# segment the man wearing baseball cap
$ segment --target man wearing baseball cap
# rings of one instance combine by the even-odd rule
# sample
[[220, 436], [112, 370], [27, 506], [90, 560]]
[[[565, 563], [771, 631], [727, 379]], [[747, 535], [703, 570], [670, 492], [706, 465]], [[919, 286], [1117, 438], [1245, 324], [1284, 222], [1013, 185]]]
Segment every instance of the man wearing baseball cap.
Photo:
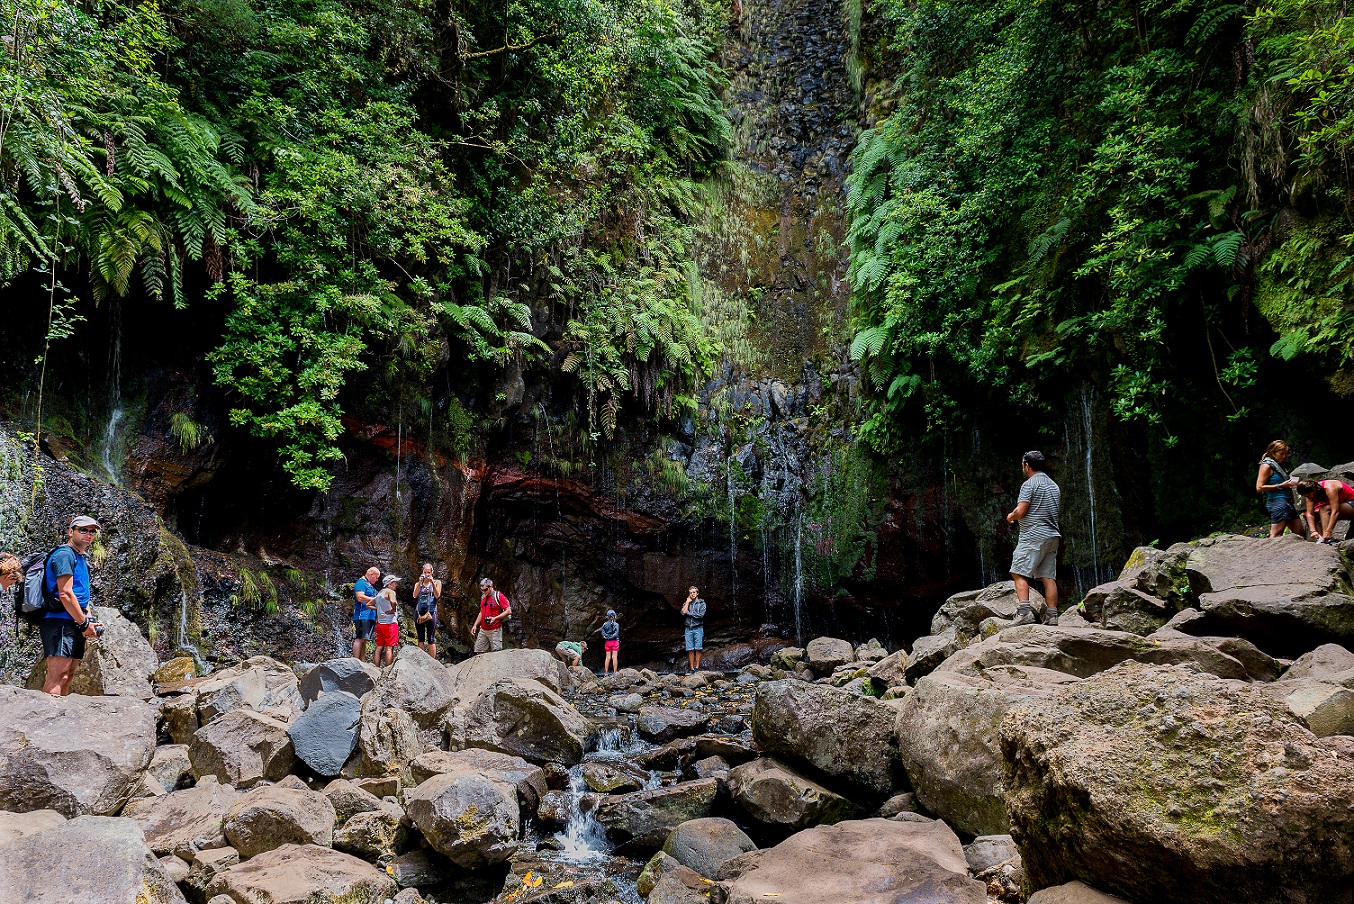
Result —
[[83, 659], [87, 639], [97, 638], [100, 625], [89, 618], [90, 598], [90, 576], [85, 553], [101, 526], [93, 518], [79, 514], [70, 521], [67, 542], [52, 552], [48, 558], [44, 579], [48, 593], [55, 597], [60, 606], [59, 611], [48, 611], [40, 627], [44, 653], [47, 658], [47, 671], [43, 691], [50, 694], [63, 696], [70, 694], [70, 683], [79, 660]]
[[503, 623], [511, 617], [512, 610], [510, 602], [504, 594], [495, 590], [492, 581], [487, 576], [480, 580], [481, 597], [480, 611], [472, 630], [475, 654], [503, 650]]

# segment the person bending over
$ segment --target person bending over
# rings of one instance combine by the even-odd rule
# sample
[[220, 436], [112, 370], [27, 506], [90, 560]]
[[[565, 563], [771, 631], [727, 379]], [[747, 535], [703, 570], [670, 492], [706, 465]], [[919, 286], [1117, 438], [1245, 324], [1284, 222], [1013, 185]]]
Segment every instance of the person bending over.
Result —
[[567, 667], [572, 668], [582, 663], [581, 659], [587, 648], [586, 642], [566, 641], [558, 642], [553, 652], [555, 656], [565, 663]]
[[1341, 520], [1354, 520], [1354, 488], [1339, 480], [1330, 479], [1320, 481], [1302, 480], [1297, 485], [1297, 492], [1306, 499], [1307, 507], [1306, 515], [1310, 539], [1327, 544], [1333, 543], [1332, 535], [1337, 522]]

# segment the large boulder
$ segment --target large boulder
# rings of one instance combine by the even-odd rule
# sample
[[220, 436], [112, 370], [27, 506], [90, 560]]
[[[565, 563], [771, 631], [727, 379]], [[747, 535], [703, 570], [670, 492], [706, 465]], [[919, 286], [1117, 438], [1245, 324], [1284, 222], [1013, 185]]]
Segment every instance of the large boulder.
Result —
[[345, 657], [322, 662], [309, 669], [299, 682], [298, 690], [305, 705], [309, 706], [323, 694], [336, 691], [348, 693], [359, 699], [375, 687], [380, 677], [380, 670], [375, 666], [352, 657]]
[[[1203, 671], [1225, 678], [1271, 680], [1277, 673], [1277, 663], [1242, 641], [1249, 654], [1244, 659], [1225, 652], [1207, 638], [1194, 637], [1171, 631], [1162, 631], [1149, 638], [1118, 631], [1031, 624], [1007, 629], [983, 641], [958, 652], [945, 661], [938, 670], [978, 675], [987, 668], [1010, 665], [1046, 668], [1084, 678], [1130, 660], [1153, 664], [1189, 664]], [[1251, 674], [1257, 662], [1269, 663], [1261, 674]]]
[[905, 668], [905, 678], [912, 683], [937, 668], [951, 656], [963, 648], [964, 644], [959, 640], [955, 629], [952, 625], [937, 633], [921, 637], [916, 640], [908, 656]]
[[1325, 737], [1333, 735], [1354, 735], [1354, 689], [1313, 679], [1282, 680], [1261, 688], [1272, 699], [1281, 700], [1289, 712], [1318, 737]]
[[263, 780], [278, 781], [290, 771], [295, 761], [294, 748], [285, 723], [247, 709], [236, 709], [197, 730], [188, 750], [194, 776], [214, 775], [221, 782], [242, 788], [249, 787]]
[[65, 817], [53, 810], [44, 809], [18, 813], [0, 811], [0, 847], [15, 839], [59, 825], [67, 821]]
[[331, 846], [336, 815], [335, 807], [323, 793], [279, 786], [263, 786], [246, 793], [232, 804], [223, 821], [222, 829], [226, 838], [242, 857], [247, 859], [285, 844]]
[[398, 806], [386, 802], [381, 808], [356, 814], [333, 832], [333, 847], [372, 862], [384, 862], [393, 858], [399, 848], [406, 844], [408, 833], [403, 824], [402, 811]]
[[130, 802], [122, 814], [135, 820], [144, 832], [145, 840], [155, 854], [161, 856], [174, 854], [186, 856], [196, 849], [220, 847], [226, 844], [221, 825], [230, 807], [240, 796], [232, 786], [219, 784], [215, 777], [202, 778], [195, 787]]
[[188, 744], [169, 744], [156, 747], [146, 773], [169, 792], [192, 780], [191, 761], [188, 757]]
[[893, 725], [898, 711], [894, 705], [837, 688], [789, 679], [759, 685], [755, 697], [752, 718], [753, 739], [769, 754], [805, 764], [868, 795], [887, 797], [898, 779], [899, 761]]
[[507, 860], [520, 846], [521, 820], [516, 788], [512, 783], [494, 778], [467, 768], [433, 776], [405, 794], [405, 811], [433, 848], [460, 866], [469, 869], [478, 869]]
[[[148, 699], [154, 696], [150, 678], [159, 666], [155, 652], [138, 627], [114, 608], [100, 605], [94, 615], [104, 626], [104, 633], [96, 640], [88, 643], [85, 657], [78, 661], [70, 686], [71, 693], [91, 696], [114, 695]], [[41, 657], [35, 665], [27, 683], [29, 689], [40, 690], [46, 678], [48, 661]]]
[[908, 656], [906, 650], [900, 649], [869, 665], [868, 674], [874, 687], [880, 692], [893, 688], [903, 687], [907, 684], [906, 671]]
[[75, 902], [107, 902], [111, 904], [184, 904], [184, 897], [145, 842], [140, 827], [132, 819], [82, 816], [0, 844], [0, 904], [69, 904]]
[[358, 740], [358, 725], [361, 713], [361, 700], [349, 693], [338, 690], [321, 695], [287, 727], [287, 732], [291, 739], [296, 757], [318, 775], [325, 777], [337, 776], [357, 746]]
[[817, 675], [829, 675], [839, 666], [853, 662], [855, 658], [854, 649], [849, 641], [828, 637], [819, 637], [809, 641], [806, 647], [805, 657], [810, 669]]
[[1319, 740], [1258, 686], [1223, 680], [1185, 668], [1126, 663], [1033, 703], [1011, 708], [1001, 726], [1008, 812], [1030, 886], [1035, 889], [1079, 879], [1136, 901], [1206, 904], [1237, 901], [1348, 901], [1354, 876], [1354, 759], [1326, 745], [1346, 739]]
[[1275, 539], [1256, 539], [1234, 536], [1199, 541], [1186, 565], [1191, 588], [1198, 596], [1199, 606], [1209, 617], [1209, 633], [1217, 633], [1215, 626], [1250, 639], [1272, 653], [1303, 653], [1324, 642], [1343, 642], [1354, 639], [1354, 596], [1350, 595], [1349, 576], [1339, 552], [1331, 546], [1305, 542], [1292, 535]]
[[357, 858], [326, 847], [285, 844], [217, 873], [205, 890], [208, 896], [225, 895], [238, 904], [317, 904], [321, 902], [341, 902], [345, 904], [381, 904], [395, 893], [395, 883], [386, 873]]
[[392, 666], [382, 675], [374, 691], [385, 708], [395, 708], [404, 711], [423, 729], [436, 728], [442, 717], [455, 701], [455, 682], [456, 672], [445, 667], [415, 645], [407, 644], [402, 646]]
[[345, 779], [336, 779], [324, 787], [323, 793], [329, 799], [335, 810], [337, 823], [342, 823], [359, 813], [377, 810], [382, 806], [382, 800], [354, 783]]
[[1007, 833], [999, 731], [1003, 716], [1014, 704], [1037, 700], [1078, 679], [1061, 672], [1032, 667], [997, 666], [976, 675], [939, 671], [919, 679], [912, 693], [901, 703], [895, 727], [902, 764], [918, 799], [926, 809], [959, 830], [972, 835], [991, 835]]
[[733, 821], [720, 817], [708, 817], [691, 820], [681, 824], [670, 833], [661, 851], [709, 880], [716, 878], [723, 864], [740, 854], [757, 849], [756, 845]]
[[1196, 547], [1188, 543], [1177, 543], [1164, 550], [1152, 547], [1138, 547], [1132, 552], [1118, 577], [1118, 582], [1157, 599], [1165, 601], [1170, 609], [1179, 610], [1193, 604], [1193, 596], [1185, 565]]
[[[995, 583], [979, 590], [962, 592], [949, 597], [933, 617], [931, 625], [931, 635], [939, 635], [952, 629], [955, 641], [962, 647], [981, 635], [981, 624], [989, 618], [1010, 619], [1017, 614], [1018, 602], [1013, 581], [1008, 580]], [[1043, 597], [1038, 589], [1031, 588], [1031, 604], [1037, 609], [1043, 606]]]
[[774, 847], [744, 854], [726, 863], [720, 875], [723, 904], [763, 904], [770, 899], [785, 904], [987, 904], [985, 885], [968, 877], [963, 849], [955, 833], [939, 820], [899, 822], [882, 819], [866, 819], [807, 829]]
[[1029, 898], [1028, 904], [1127, 904], [1122, 898], [1101, 892], [1079, 881], [1074, 881], [1063, 885], [1048, 887], [1037, 892]]
[[41, 692], [0, 685], [0, 809], [15, 811], [52, 809], [68, 817], [115, 813], [129, 798], [134, 787], [151, 760], [155, 745], [156, 709], [141, 700], [123, 697], [52, 696]]
[[298, 689], [299, 683], [294, 671], [286, 664], [266, 656], [254, 656], [237, 665], [192, 682], [189, 689], [196, 695], [199, 723], [204, 725], [229, 712], [242, 708], [258, 711], [273, 710], [275, 714], [300, 710], [302, 702]]
[[[569, 683], [569, 673], [563, 663], [545, 649], [509, 649], [474, 656], [457, 666], [454, 675], [454, 693], [462, 705], [466, 705], [500, 681], [508, 679], [533, 679], [559, 694]], [[638, 683], [642, 677], [634, 669], [625, 669], [612, 678], [614, 682], [620, 682], [623, 674], [630, 683]]]
[[1169, 621], [1174, 612], [1165, 601], [1140, 590], [1128, 582], [1116, 581], [1096, 586], [1087, 592], [1081, 604], [1082, 613], [1087, 621], [1094, 626], [1141, 635], [1150, 634]]
[[380, 694], [373, 692], [361, 699], [357, 743], [360, 753], [355, 765], [357, 775], [367, 777], [398, 775], [411, 760], [423, 752], [425, 746], [421, 738], [418, 726], [410, 715], [398, 707], [389, 705]]
[[698, 710], [687, 708], [644, 705], [638, 711], [637, 727], [640, 734], [649, 741], [660, 744], [701, 733], [709, 721], [709, 717]]
[[1336, 644], [1325, 644], [1296, 658], [1282, 676], [1283, 680], [1309, 679], [1326, 680], [1336, 676], [1342, 676], [1354, 669], [1354, 654], [1345, 648]]
[[711, 778], [679, 783], [670, 787], [603, 797], [595, 811], [596, 821], [606, 828], [610, 837], [630, 849], [655, 850], [662, 847], [670, 833], [683, 822], [709, 816], [719, 792], [719, 780]]
[[492, 684], [463, 709], [458, 708], [447, 715], [445, 724], [451, 748], [477, 747], [517, 756], [539, 765], [551, 761], [568, 767], [581, 761], [590, 726], [574, 707], [546, 686], [532, 679], [503, 679]]
[[412, 785], [417, 785], [436, 775], [466, 769], [481, 773], [492, 779], [511, 783], [516, 788], [519, 805], [525, 814], [535, 814], [540, 802], [548, 790], [545, 772], [542, 768], [519, 757], [479, 748], [468, 748], [460, 751], [450, 752], [437, 750], [424, 753], [409, 763], [408, 771]]
[[760, 758], [731, 769], [727, 777], [728, 792], [733, 801], [754, 821], [779, 833], [795, 831], [817, 825], [834, 823], [860, 815], [860, 808], [852, 802], [771, 758]]

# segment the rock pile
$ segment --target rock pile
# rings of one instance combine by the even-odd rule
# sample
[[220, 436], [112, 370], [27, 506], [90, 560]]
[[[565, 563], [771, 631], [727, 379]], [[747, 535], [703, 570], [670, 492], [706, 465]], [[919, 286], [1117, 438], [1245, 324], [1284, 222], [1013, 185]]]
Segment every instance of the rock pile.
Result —
[[[286, 665], [260, 656], [208, 677], [157, 683], [158, 696], [48, 697], [32, 690], [0, 687], [0, 902], [47, 899], [51, 868], [86, 900], [166, 902], [417, 902], [422, 891], [515, 904], [598, 904], [618, 898], [624, 865], [581, 873], [551, 852], [603, 831], [618, 854], [649, 859], [635, 885], [651, 904], [790, 902], [1098, 902], [1349, 901], [1354, 872], [1354, 653], [1340, 643], [1349, 574], [1338, 551], [1295, 543], [1228, 537], [1136, 553], [1122, 574], [1052, 624], [1010, 625], [1015, 600], [1009, 583], [950, 598], [910, 653], [822, 637], [734, 673], [667, 674], [631, 669], [600, 679], [585, 670], [568, 671], [543, 651], [501, 651], [450, 668], [409, 647], [381, 674], [350, 659], [321, 663], [299, 679]], [[77, 875], [33, 852], [55, 846], [87, 852], [87, 867]]]

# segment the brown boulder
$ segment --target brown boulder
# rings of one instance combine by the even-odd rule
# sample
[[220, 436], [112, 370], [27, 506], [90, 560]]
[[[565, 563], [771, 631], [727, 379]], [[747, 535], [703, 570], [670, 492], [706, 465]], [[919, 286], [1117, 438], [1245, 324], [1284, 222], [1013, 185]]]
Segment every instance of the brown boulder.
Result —
[[320, 902], [342, 902], [346, 904], [380, 904], [395, 893], [395, 884], [386, 873], [359, 859], [329, 848], [310, 845], [286, 844], [217, 873], [205, 891], [208, 896], [223, 894], [242, 904], [316, 904]]

